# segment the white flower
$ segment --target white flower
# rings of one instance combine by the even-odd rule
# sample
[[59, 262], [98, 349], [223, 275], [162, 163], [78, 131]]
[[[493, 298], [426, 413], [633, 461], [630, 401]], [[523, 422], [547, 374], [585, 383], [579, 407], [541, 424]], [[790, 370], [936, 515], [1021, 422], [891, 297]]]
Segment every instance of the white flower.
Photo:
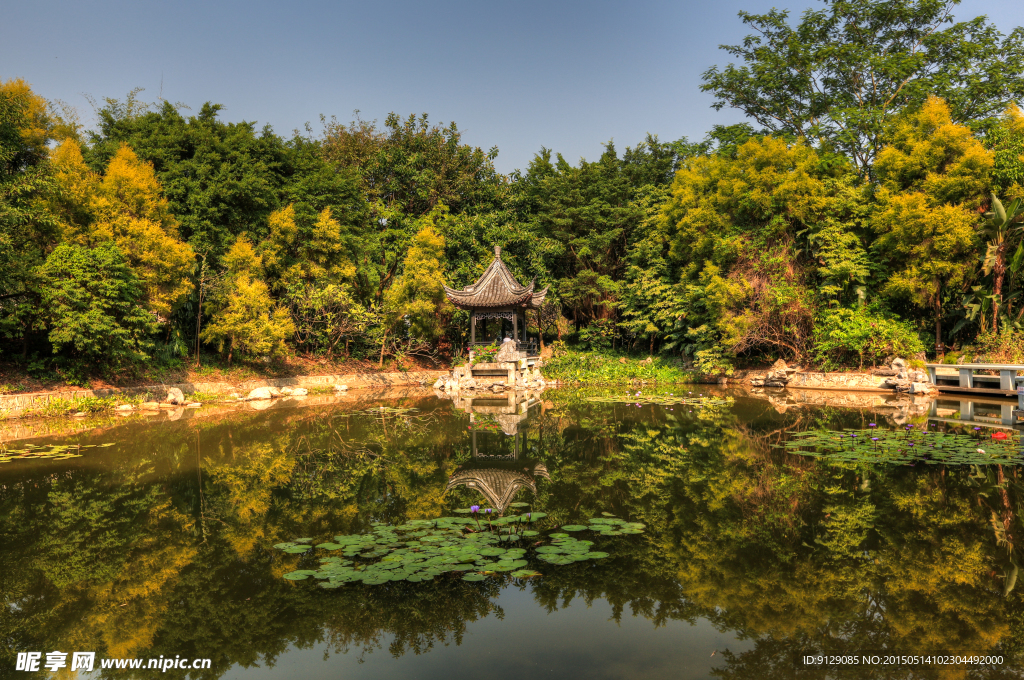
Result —
[[977, 453], [981, 454], [985, 454], [986, 453], [984, 449], [978, 448], [977, 451]]

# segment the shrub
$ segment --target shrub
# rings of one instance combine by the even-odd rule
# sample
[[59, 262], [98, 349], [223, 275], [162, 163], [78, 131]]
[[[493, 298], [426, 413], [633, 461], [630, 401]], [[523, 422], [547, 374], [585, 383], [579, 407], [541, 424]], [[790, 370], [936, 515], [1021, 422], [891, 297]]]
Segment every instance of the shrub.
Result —
[[666, 384], [677, 383], [691, 383], [696, 381], [696, 374], [683, 368], [678, 360], [661, 357], [649, 357], [643, 360], [609, 352], [603, 353], [567, 350], [562, 342], [556, 342], [552, 358], [544, 363], [543, 373], [546, 379], [556, 379], [567, 382], [600, 383], [624, 383], [636, 380]]
[[873, 364], [890, 355], [909, 356], [925, 350], [923, 343], [909, 324], [897, 320], [882, 313], [865, 308], [851, 309], [842, 308], [826, 310], [818, 315], [813, 332], [812, 354], [823, 368], [830, 370], [855, 363], [862, 368], [866, 360]]
[[972, 351], [973, 355], [979, 356], [982, 361], [994, 363], [1013, 363], [1018, 364], [1024, 362], [1024, 332], [1018, 331], [1006, 326], [1002, 326], [997, 334], [984, 329], [977, 337]]
[[109, 364], [118, 364], [147, 358], [146, 351], [153, 347], [148, 337], [156, 328], [156, 320], [139, 306], [145, 294], [142, 283], [131, 270], [123, 253], [110, 241], [91, 248], [65, 244], [58, 246], [47, 259], [40, 272], [44, 282], [41, 288], [41, 315], [47, 326], [54, 353], [67, 350], [77, 358]]

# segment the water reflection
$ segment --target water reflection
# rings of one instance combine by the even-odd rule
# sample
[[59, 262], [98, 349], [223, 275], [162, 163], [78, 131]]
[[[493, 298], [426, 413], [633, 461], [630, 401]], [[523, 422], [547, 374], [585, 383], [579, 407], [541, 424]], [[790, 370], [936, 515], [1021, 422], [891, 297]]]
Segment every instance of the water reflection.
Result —
[[[12, 669], [16, 651], [95, 650], [102, 656], [188, 656], [214, 659], [200, 677], [220, 677], [232, 668], [272, 667], [297, 648], [365, 658], [419, 654], [468, 641], [476, 624], [509, 618], [507, 601], [528, 621], [568, 609], [575, 617], [598, 603], [616, 621], [636, 617], [645, 624], [624, 626], [617, 635], [640, 647], [651, 629], [691, 623], [710, 626], [728, 638], [725, 648], [706, 650], [681, 631], [674, 645], [694, 658], [694, 674], [728, 678], [923, 677], [1018, 677], [1023, 667], [1024, 601], [1017, 585], [1024, 486], [1019, 467], [886, 467], [812, 460], [775, 447], [796, 430], [885, 423], [877, 412], [805, 407], [778, 413], [768, 402], [741, 398], [731, 407], [697, 409], [587, 403], [580, 393], [548, 392], [542, 404], [511, 404], [511, 412], [456, 408], [433, 399], [409, 399], [353, 414], [328, 406], [151, 424], [135, 423], [61, 439], [62, 443], [118, 443], [75, 460], [12, 463], [0, 470], [0, 667]], [[452, 579], [324, 591], [280, 578], [302, 559], [269, 548], [297, 536], [323, 537], [360, 532], [374, 524], [443, 516], [486, 498], [496, 507], [514, 485], [513, 498], [527, 498], [559, 525], [607, 512], [648, 525], [648, 535], [617, 538], [609, 560], [540, 569], [545, 577], [523, 584]], [[1008, 661], [1000, 670], [907, 669], [801, 668], [793, 660], [807, 654], [858, 654], [870, 651], [997, 653]], [[601, 646], [567, 635], [556, 671], [573, 678], [579, 657], [604, 658]], [[490, 491], [453, 482], [497, 469], [523, 475], [521, 484], [488, 482]], [[651, 665], [632, 669], [632, 677], [676, 677]], [[489, 652], [508, 653], [498, 636]]]
[[[449, 478], [446, 491], [462, 487], [480, 492], [483, 500], [476, 502], [486, 508], [491, 508], [499, 515], [504, 515], [521, 490], [528, 492], [531, 499], [536, 497], [538, 479], [551, 479], [546, 466], [541, 460], [531, 457], [531, 452], [538, 453], [543, 437], [539, 430], [530, 438], [531, 413], [536, 416], [541, 406], [539, 400], [526, 394], [511, 393], [505, 398], [456, 399], [456, 407], [469, 414], [469, 425], [472, 460], [459, 467]], [[540, 422], [535, 416], [533, 423]]]

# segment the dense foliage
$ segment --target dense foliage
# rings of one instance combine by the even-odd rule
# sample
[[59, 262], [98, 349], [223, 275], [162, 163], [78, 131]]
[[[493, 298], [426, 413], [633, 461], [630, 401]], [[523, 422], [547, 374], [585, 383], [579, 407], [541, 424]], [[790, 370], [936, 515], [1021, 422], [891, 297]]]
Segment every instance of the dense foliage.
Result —
[[[705, 374], [728, 373], [738, 363], [765, 363], [781, 357], [833, 367], [877, 362], [892, 353], [959, 351], [982, 356], [994, 337], [1021, 331], [1024, 247], [1021, 243], [1024, 189], [1024, 116], [1014, 102], [1024, 94], [1024, 30], [1002, 34], [984, 18], [953, 23], [954, 0], [896, 0], [890, 3], [830, 0], [791, 26], [785, 12], [740, 16], [759, 33], [726, 50], [743, 63], [706, 71], [704, 88], [760, 125], [716, 126], [702, 142], [663, 142], [653, 135], [622, 151], [609, 142], [600, 158], [575, 164], [542, 148], [526, 170], [502, 176], [493, 165], [498, 152], [465, 145], [456, 124], [432, 125], [425, 115], [346, 123], [324, 118], [322, 132], [282, 137], [268, 127], [221, 121], [217, 104], [204, 104], [194, 116], [170, 103], [145, 104], [138, 91], [100, 103], [96, 128], [85, 133], [66, 109], [52, 106], [18, 78], [0, 83], [0, 350], [4, 359], [34, 366], [79, 363], [100, 336], [131, 338], [131, 343], [104, 352], [109, 365], [149, 347], [165, 362], [216, 349], [228, 360], [264, 361], [296, 352], [384, 361], [409, 355], [457, 357], [464, 351], [469, 318], [445, 302], [440, 285], [466, 286], [482, 273], [496, 244], [518, 279], [550, 287], [547, 306], [529, 319], [528, 331], [584, 349], [657, 354], [686, 361]], [[75, 246], [76, 262], [108, 242], [117, 247], [137, 284], [136, 308], [151, 317], [152, 332], [139, 336], [132, 314], [66, 323], [48, 307], [51, 259], [58, 249]]]

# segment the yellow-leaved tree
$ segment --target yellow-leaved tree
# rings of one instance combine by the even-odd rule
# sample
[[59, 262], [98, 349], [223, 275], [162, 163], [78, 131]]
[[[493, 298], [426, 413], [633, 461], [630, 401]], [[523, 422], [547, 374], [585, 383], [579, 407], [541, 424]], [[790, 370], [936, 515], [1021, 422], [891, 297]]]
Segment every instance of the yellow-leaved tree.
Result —
[[974, 268], [979, 241], [976, 229], [979, 222], [978, 209], [989, 186], [994, 157], [974, 136], [968, 127], [952, 123], [949, 106], [940, 98], [930, 97], [920, 109], [902, 117], [889, 133], [889, 144], [878, 155], [875, 170], [881, 185], [877, 193], [879, 207], [872, 218], [872, 226], [879, 235], [874, 247], [894, 271], [883, 286], [883, 293], [891, 297], [907, 299], [922, 307], [932, 309], [935, 316], [936, 353], [942, 355], [942, 303], [948, 289], [962, 286]]
[[90, 247], [105, 241], [113, 241], [128, 258], [131, 268], [144, 283], [146, 305], [149, 310], [165, 317], [192, 291], [193, 285], [189, 277], [195, 265], [193, 249], [179, 238], [178, 223], [171, 213], [151, 163], [141, 161], [128, 145], [122, 145], [111, 160], [102, 176], [92, 172], [84, 162], [79, 144], [70, 139], [65, 141], [52, 152], [51, 158], [55, 171], [65, 190], [55, 201], [55, 209], [62, 218], [65, 239]]
[[297, 216], [293, 204], [272, 212], [268, 221], [270, 234], [258, 247], [265, 271], [276, 289], [286, 290], [308, 284], [328, 285], [340, 283], [353, 277], [355, 270], [344, 249], [341, 224], [333, 217], [330, 207], [326, 208], [316, 215], [316, 220], [303, 223]]
[[286, 309], [277, 305], [263, 279], [262, 260], [247, 238], [240, 236], [225, 255], [223, 260], [226, 270], [206, 308], [212, 318], [201, 334], [202, 340], [217, 344], [220, 353], [227, 349], [229, 365], [235, 352], [252, 357], [278, 357], [286, 352], [285, 340], [295, 333], [295, 327]]
[[[388, 319], [388, 326], [395, 327], [401, 324], [405, 326], [404, 333], [406, 339], [415, 342], [433, 342], [441, 335], [453, 308], [444, 294], [444, 263], [445, 239], [437, 230], [436, 223], [448, 210], [442, 203], [419, 220], [419, 228], [404, 260], [402, 273], [385, 295], [384, 305]], [[382, 366], [387, 335], [383, 339], [380, 362]]]

